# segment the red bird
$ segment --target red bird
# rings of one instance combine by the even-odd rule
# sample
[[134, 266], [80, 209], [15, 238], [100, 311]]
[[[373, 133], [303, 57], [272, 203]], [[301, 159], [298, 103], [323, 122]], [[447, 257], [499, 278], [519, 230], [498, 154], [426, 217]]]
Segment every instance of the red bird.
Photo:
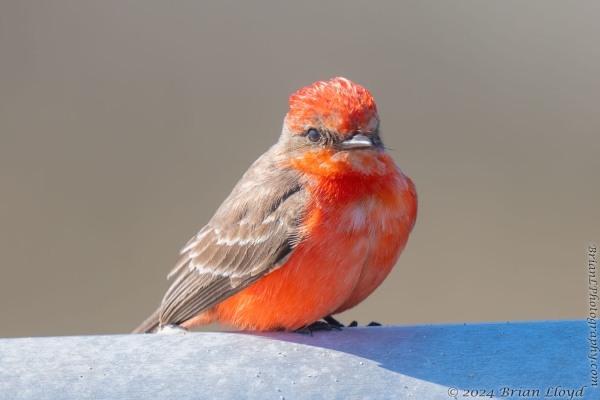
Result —
[[417, 215], [417, 197], [414, 184], [399, 169], [385, 150], [379, 134], [379, 118], [374, 100], [366, 89], [344, 78], [336, 78], [305, 87], [290, 97], [289, 106], [279, 141], [257, 160], [244, 175], [210, 221], [181, 251], [181, 257], [168, 275], [175, 278], [157, 311], [133, 332], [153, 332], [164, 326], [174, 324], [187, 328], [217, 321], [244, 330], [297, 330], [356, 306], [371, 294], [386, 278], [405, 247]]

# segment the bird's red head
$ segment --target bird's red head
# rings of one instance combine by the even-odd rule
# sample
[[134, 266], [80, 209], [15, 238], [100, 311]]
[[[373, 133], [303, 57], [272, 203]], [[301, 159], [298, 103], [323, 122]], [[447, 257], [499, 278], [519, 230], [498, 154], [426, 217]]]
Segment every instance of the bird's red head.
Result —
[[348, 177], [357, 175], [366, 176], [382, 175], [396, 169], [392, 159], [386, 154], [379, 135], [379, 118], [374, 100], [366, 89], [344, 78], [338, 78], [315, 83], [298, 91], [289, 98], [290, 110], [286, 116], [279, 147], [280, 154], [292, 168], [309, 175], [333, 178]]
[[330, 80], [317, 82], [300, 90], [291, 96], [289, 102], [290, 110], [287, 115], [285, 121], [289, 129], [296, 132], [301, 132], [311, 127], [318, 126], [338, 134], [342, 137], [356, 133], [369, 134], [377, 127], [379, 119], [375, 103], [370, 93], [363, 87], [344, 78], [338, 77]]

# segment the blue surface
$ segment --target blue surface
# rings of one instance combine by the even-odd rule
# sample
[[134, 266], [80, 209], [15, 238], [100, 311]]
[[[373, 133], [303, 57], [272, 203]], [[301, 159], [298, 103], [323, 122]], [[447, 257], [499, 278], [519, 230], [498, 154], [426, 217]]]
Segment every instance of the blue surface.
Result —
[[497, 398], [579, 398], [600, 399], [600, 390], [591, 387], [589, 324], [584, 320], [563, 321], [355, 328], [347, 328], [342, 331], [316, 332], [313, 337], [292, 333], [195, 333], [184, 335], [129, 335], [10, 339], [0, 340], [0, 397], [5, 398], [205, 398], [273, 398], [277, 399], [332, 398], [392, 398], [441, 399], [481, 397], [483, 391]]

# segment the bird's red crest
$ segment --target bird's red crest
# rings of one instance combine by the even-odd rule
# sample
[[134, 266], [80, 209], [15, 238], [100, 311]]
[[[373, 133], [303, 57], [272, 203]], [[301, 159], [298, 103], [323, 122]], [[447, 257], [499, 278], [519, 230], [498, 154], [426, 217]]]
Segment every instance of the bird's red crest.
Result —
[[343, 135], [359, 132], [368, 133], [375, 128], [378, 122], [378, 115], [375, 103], [370, 93], [363, 87], [344, 78], [338, 77], [330, 80], [317, 82], [300, 90], [291, 96], [289, 102], [290, 109], [285, 120], [289, 128], [295, 131], [303, 131], [309, 127], [319, 125]]

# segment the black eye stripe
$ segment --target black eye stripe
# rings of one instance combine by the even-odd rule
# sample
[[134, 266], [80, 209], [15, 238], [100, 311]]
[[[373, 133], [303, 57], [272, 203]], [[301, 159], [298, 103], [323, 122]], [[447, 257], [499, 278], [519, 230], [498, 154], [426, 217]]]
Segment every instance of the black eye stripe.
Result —
[[312, 142], [314, 143], [318, 142], [322, 139], [322, 135], [316, 129], [312, 128], [308, 130], [307, 135], [308, 139]]

